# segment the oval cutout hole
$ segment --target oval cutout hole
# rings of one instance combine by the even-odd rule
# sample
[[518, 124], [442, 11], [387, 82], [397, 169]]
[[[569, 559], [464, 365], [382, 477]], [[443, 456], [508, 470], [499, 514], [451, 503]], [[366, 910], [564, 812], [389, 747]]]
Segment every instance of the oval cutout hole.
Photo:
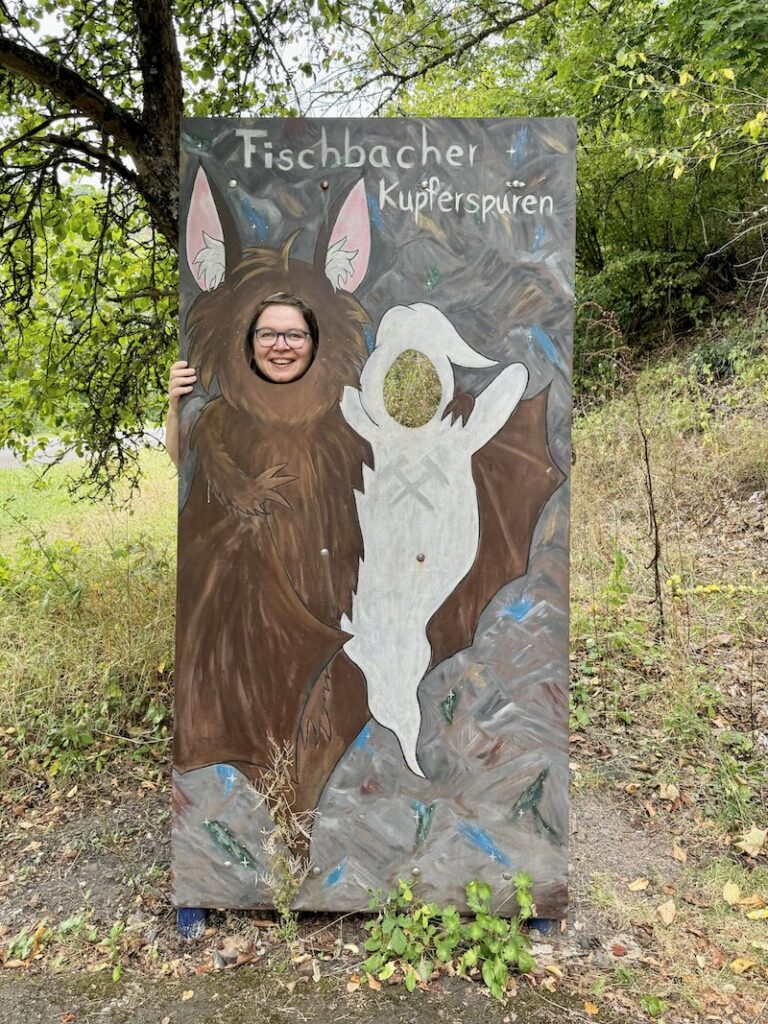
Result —
[[414, 428], [422, 426], [433, 418], [442, 398], [442, 388], [436, 369], [427, 356], [413, 349], [408, 349], [399, 355], [388, 370], [384, 380], [383, 397], [385, 407], [388, 414], [401, 425]]

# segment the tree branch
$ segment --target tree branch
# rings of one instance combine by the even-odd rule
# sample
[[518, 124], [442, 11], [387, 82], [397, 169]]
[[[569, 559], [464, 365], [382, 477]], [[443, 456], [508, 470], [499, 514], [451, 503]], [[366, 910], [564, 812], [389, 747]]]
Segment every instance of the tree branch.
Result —
[[141, 124], [132, 114], [116, 105], [77, 72], [40, 53], [12, 41], [0, 34], [0, 69], [21, 77], [46, 91], [55, 99], [88, 118], [102, 131], [109, 133], [125, 149], [134, 157], [140, 152], [144, 134]]
[[104, 148], [100, 148], [85, 141], [69, 136], [49, 133], [40, 138], [40, 142], [48, 142], [54, 145], [80, 152], [92, 157], [98, 161], [100, 167], [108, 166], [124, 180], [134, 187], [139, 188], [138, 176]]
[[[493, 35], [502, 32], [516, 24], [523, 22], [537, 15], [557, 1], [555, 0], [541, 0], [537, 5], [501, 20], [496, 20], [485, 28], [471, 35], [455, 48], [447, 51], [409, 72], [398, 74], [391, 67], [380, 72], [362, 83], [361, 88], [365, 88], [383, 79], [390, 78], [395, 79], [395, 84], [392, 88], [387, 99], [391, 98], [397, 88], [402, 86], [451, 60], [459, 58], [472, 48]], [[378, 105], [375, 112], [379, 111], [386, 100], [382, 100]]]

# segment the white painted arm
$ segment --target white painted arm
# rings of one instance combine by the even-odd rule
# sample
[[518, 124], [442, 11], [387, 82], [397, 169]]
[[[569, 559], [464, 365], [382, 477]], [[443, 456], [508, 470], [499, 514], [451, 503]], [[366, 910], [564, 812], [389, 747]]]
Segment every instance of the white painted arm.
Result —
[[473, 411], [462, 433], [465, 441], [469, 443], [472, 452], [479, 450], [500, 430], [514, 412], [524, 393], [528, 380], [528, 369], [521, 363], [516, 363], [505, 368], [476, 399]]
[[362, 405], [361, 392], [350, 386], [345, 386], [340, 404], [341, 411], [346, 421], [357, 433], [368, 441], [372, 441], [379, 431], [378, 427], [369, 416]]

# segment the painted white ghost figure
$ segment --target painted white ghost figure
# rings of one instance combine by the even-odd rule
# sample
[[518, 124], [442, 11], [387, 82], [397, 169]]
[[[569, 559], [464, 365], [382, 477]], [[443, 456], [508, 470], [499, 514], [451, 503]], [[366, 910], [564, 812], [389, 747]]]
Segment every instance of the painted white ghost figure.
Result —
[[[372, 446], [374, 465], [363, 469], [363, 492], [354, 492], [364, 547], [350, 619], [344, 616], [339, 627], [353, 635], [343, 648], [366, 677], [369, 709], [375, 720], [395, 733], [409, 769], [423, 776], [415, 753], [422, 719], [416, 691], [430, 664], [431, 648], [425, 632], [430, 619], [470, 570], [479, 546], [479, 511], [471, 464], [472, 456], [502, 428], [516, 408], [526, 388], [529, 373], [521, 362], [505, 367], [477, 398], [467, 422], [442, 416], [455, 390], [453, 365], [481, 368], [497, 365], [468, 346], [445, 315], [433, 305], [420, 303], [388, 309], [378, 327], [375, 348], [365, 365], [360, 378], [361, 391], [346, 386], [340, 407], [346, 420]], [[417, 429], [401, 425], [386, 412], [383, 393], [384, 379], [391, 365], [404, 351], [412, 349], [424, 354], [434, 365], [443, 393], [433, 419]]]

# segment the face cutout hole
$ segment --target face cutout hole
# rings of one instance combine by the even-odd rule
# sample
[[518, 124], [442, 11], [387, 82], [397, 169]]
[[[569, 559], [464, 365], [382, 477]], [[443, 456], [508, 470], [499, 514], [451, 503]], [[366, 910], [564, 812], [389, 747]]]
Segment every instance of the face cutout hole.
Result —
[[390, 367], [384, 380], [383, 399], [386, 411], [395, 421], [404, 426], [414, 428], [421, 427], [432, 419], [436, 412], [442, 397], [442, 388], [436, 369], [427, 356], [413, 349], [408, 349], [400, 354]]

